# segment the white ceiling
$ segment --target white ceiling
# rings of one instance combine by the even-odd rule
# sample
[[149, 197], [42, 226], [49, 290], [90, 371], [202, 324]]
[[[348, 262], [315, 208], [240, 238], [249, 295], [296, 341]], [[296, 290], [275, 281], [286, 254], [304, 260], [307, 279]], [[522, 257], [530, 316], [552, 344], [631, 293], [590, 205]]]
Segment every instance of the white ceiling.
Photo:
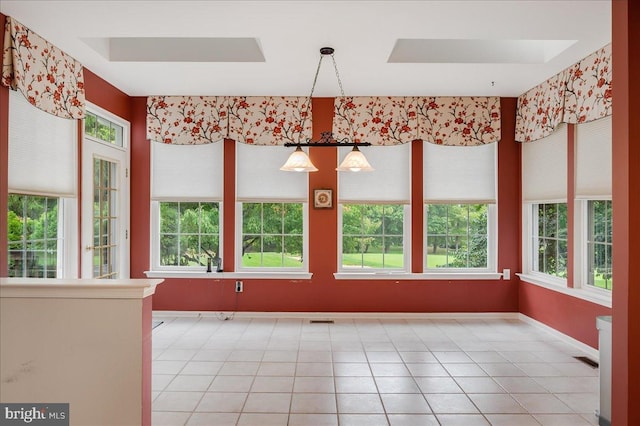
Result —
[[[84, 66], [131, 96], [162, 95], [262, 95], [308, 96], [319, 57], [319, 47], [335, 47], [335, 57], [346, 95], [417, 95], [517, 96], [611, 41], [611, 0], [540, 0], [392, 1], [270, 0], [238, 1], [144, 0], [0, 0], [0, 12], [13, 17], [80, 61]], [[108, 39], [120, 37], [197, 38], [255, 38], [265, 58], [265, 62], [116, 62], [107, 60]], [[389, 63], [388, 59], [398, 39], [424, 39], [427, 45], [433, 45], [433, 40], [473, 40], [458, 51], [440, 52], [442, 57], [458, 58], [450, 63]], [[553, 58], [531, 63], [483, 63], [481, 49], [487, 48], [486, 57], [496, 62], [496, 52], [510, 40], [540, 40], [535, 46], [552, 46], [553, 51], [535, 52], [525, 57]], [[337, 96], [339, 92], [331, 61], [324, 60], [314, 96]], [[468, 63], [460, 62], [459, 57], [469, 47], [476, 53]], [[425, 51], [416, 51], [416, 60], [425, 61]], [[443, 49], [452, 49], [460, 43], [448, 43]], [[526, 48], [527, 42], [516, 45]]]

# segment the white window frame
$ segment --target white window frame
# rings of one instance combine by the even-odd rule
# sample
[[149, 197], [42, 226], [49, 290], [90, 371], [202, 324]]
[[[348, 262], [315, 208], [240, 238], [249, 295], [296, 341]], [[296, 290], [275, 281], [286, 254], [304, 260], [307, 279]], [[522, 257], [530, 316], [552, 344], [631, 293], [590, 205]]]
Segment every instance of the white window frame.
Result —
[[78, 266], [77, 262], [78, 250], [77, 209], [77, 199], [73, 198], [56, 196], [50, 194], [46, 194], [15, 192], [10, 191], [9, 194], [39, 197], [46, 197], [58, 200], [57, 247], [57, 259], [56, 278], [61, 279], [78, 278]]
[[473, 275], [471, 274], [497, 273], [497, 222], [498, 211], [496, 203], [485, 203], [472, 200], [466, 202], [460, 202], [455, 204], [487, 204], [487, 268], [427, 268], [427, 261], [428, 251], [427, 240], [428, 222], [427, 207], [428, 204], [443, 204], [441, 203], [424, 203], [423, 208], [424, 225], [423, 230], [423, 267], [426, 274], [443, 275], [460, 274], [463, 279], [465, 274]]
[[82, 122], [82, 133], [83, 139], [87, 139], [122, 151], [128, 151], [130, 143], [130, 123], [122, 118], [105, 109], [91, 103], [87, 102], [86, 109], [92, 114], [106, 119], [122, 127], [123, 129], [122, 146], [104, 141], [103, 140], [89, 135], [85, 133], [84, 120]]
[[533, 269], [534, 260], [533, 235], [534, 225], [537, 229], [537, 215], [534, 215], [534, 205], [545, 204], [565, 204], [567, 200], [543, 200], [541, 201], [533, 201], [524, 203], [522, 211], [522, 239], [523, 243], [522, 250], [523, 277], [528, 281], [532, 281], [534, 284], [562, 288], [567, 288], [567, 279], [540, 272]]
[[411, 271], [411, 204], [403, 204], [403, 268], [373, 268], [343, 267], [342, 262], [343, 236], [342, 232], [343, 222], [343, 204], [383, 205], [387, 203], [377, 203], [372, 201], [365, 203], [339, 203], [337, 207], [338, 209], [338, 257], [337, 262], [338, 268], [338, 274], [352, 275], [363, 274], [396, 274], [400, 273], [405, 274]]
[[[304, 277], [308, 274], [309, 268], [309, 202], [286, 200], [269, 200], [263, 199], [254, 201], [248, 200], [240, 201], [236, 202], [235, 213], [235, 271], [239, 273], [256, 273], [260, 276], [265, 276], [269, 275], [269, 278], [289, 278], [288, 274], [305, 274]], [[275, 267], [243, 267], [242, 262], [243, 208], [243, 203], [283, 203], [302, 204], [302, 208], [303, 232], [302, 237], [303, 239], [302, 268]]]
[[589, 201], [595, 201], [600, 200], [611, 201], [611, 198], [607, 197], [597, 198], [593, 197], [588, 199], [575, 199], [574, 210], [574, 288], [579, 289], [589, 294], [593, 297], [611, 301], [612, 299], [612, 290], [603, 289], [588, 284], [589, 268], [589, 257], [587, 241], [588, 241], [589, 229], [588, 207]]
[[[198, 202], [203, 203], [218, 203], [219, 207], [219, 222], [218, 226], [219, 232], [219, 252], [217, 255], [221, 260], [221, 266], [224, 266], [223, 239], [222, 225], [223, 223], [223, 202], [215, 200], [192, 200], [176, 199], [174, 200], [165, 199], [161, 200], [151, 200], [151, 259], [152, 271], [182, 272], [206, 272], [207, 266], [191, 266], [169, 265], [160, 265], [160, 202], [167, 202], [194, 203]], [[216, 272], [217, 264], [212, 264], [212, 272]]]

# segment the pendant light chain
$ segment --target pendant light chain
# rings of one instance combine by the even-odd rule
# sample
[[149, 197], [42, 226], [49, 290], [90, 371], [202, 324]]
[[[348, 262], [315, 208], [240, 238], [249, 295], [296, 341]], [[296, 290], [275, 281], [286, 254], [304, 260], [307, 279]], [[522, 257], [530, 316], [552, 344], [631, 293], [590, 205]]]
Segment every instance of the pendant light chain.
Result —
[[302, 118], [301, 127], [302, 131], [299, 133], [298, 140], [299, 142], [303, 131], [305, 122], [308, 116], [311, 104], [312, 96], [314, 92], [318, 77], [324, 55], [320, 55], [320, 59], [319, 59], [317, 67], [313, 81], [311, 90], [306, 102], [304, 114]]
[[340, 77], [336, 61], [335, 60], [334, 55], [332, 52], [331, 57], [335, 72], [335, 73], [338, 83], [340, 89], [341, 97], [345, 98], [345, 96], [342, 83]]
[[[340, 90], [341, 95], [343, 102], [346, 101], [346, 96], [345, 96], [341, 80], [338, 69], [334, 56], [332, 52], [331, 57], [333, 62], [335, 73], [338, 83]], [[347, 122], [351, 138], [355, 136], [353, 130], [353, 122], [356, 120], [348, 119], [347, 118]], [[351, 116], [355, 116], [355, 111], [351, 111]], [[354, 140], [355, 143], [355, 137]]]

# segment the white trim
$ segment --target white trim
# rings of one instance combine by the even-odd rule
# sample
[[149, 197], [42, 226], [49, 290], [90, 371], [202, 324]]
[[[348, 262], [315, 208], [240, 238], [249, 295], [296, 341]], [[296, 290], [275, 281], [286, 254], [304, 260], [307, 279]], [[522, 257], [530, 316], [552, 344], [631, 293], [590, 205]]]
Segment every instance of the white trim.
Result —
[[411, 273], [377, 272], [340, 272], [332, 274], [336, 280], [427, 280], [425, 281], [434, 280], [498, 280], [502, 278], [502, 273], [470, 272], [466, 273], [462, 272], [430, 273]]
[[274, 279], [297, 280], [308, 280], [312, 278], [313, 273], [303, 272], [285, 272], [281, 271], [275, 272], [264, 271], [248, 272], [214, 272], [208, 273], [205, 271], [193, 271], [186, 270], [182, 271], [174, 270], [155, 270], [153, 271], [144, 271], [145, 275], [149, 278], [177, 278], [200, 279], [210, 279], [214, 280], [231, 279]]
[[[57, 277], [66, 278], [78, 278], [79, 269], [78, 260], [78, 252], [80, 241], [80, 237], [78, 229], [78, 198], [60, 198], [59, 205], [59, 214], [62, 210], [62, 216], [63, 223], [59, 223], [59, 229], [62, 227], [63, 240], [61, 245], [62, 251], [62, 273]], [[60, 268], [60, 263], [57, 268]]]
[[[522, 205], [522, 243], [522, 259], [523, 275], [527, 276], [531, 279], [540, 282], [544, 285], [551, 283], [560, 286], [566, 287], [567, 283], [566, 279], [552, 276], [535, 270], [538, 259], [534, 254], [537, 250], [534, 246], [534, 231], [538, 233], [538, 211], [534, 212], [534, 206], [546, 204], [566, 204], [568, 210], [568, 204], [566, 200], [563, 201], [524, 201]], [[569, 243], [568, 234], [569, 229], [567, 229], [567, 244]], [[567, 221], [570, 219], [567, 215]]]
[[603, 306], [610, 308], [612, 307], [612, 301], [611, 297], [604, 297], [593, 290], [578, 288], [572, 288], [551, 283], [548, 281], [540, 279], [536, 276], [520, 273], [515, 274], [519, 276], [522, 281], [570, 296]]
[[[520, 313], [517, 318], [524, 322], [534, 326], [549, 333], [558, 338], [562, 341], [578, 349], [597, 361], [599, 361], [599, 352], [598, 350], [555, 329], [524, 314]], [[596, 326], [596, 322], [594, 318], [594, 330]]]
[[31, 278], [0, 278], [0, 298], [50, 298], [83, 299], [139, 299], [154, 295], [156, 287], [164, 280], [156, 279], [57, 279]]
[[573, 282], [574, 288], [585, 292], [598, 299], [607, 300], [612, 299], [612, 291], [604, 289], [588, 284], [589, 278], [589, 249], [587, 244], [590, 224], [589, 217], [589, 210], [588, 206], [590, 201], [611, 201], [610, 197], [600, 198], [596, 197], [587, 199], [576, 199], [574, 206], [574, 250], [576, 254], [574, 257], [574, 277]]
[[[459, 313], [460, 312], [444, 313], [437, 313], [375, 312], [266, 312], [238, 311], [234, 313], [234, 318], [301, 319], [484, 319], [519, 319], [519, 313], [513, 312]], [[153, 311], [153, 317], [215, 317], [220, 313], [216, 311]]]

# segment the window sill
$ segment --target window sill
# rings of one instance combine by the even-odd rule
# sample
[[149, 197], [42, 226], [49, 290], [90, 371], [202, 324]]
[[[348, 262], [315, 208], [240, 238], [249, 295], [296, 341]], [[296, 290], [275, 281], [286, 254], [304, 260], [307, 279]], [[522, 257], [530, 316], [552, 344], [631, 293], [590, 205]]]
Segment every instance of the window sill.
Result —
[[582, 288], [571, 288], [557, 284], [534, 275], [522, 274], [515, 274], [519, 276], [522, 281], [570, 296], [603, 306], [610, 308], [612, 307], [612, 295], [602, 294], [596, 291]]
[[313, 274], [306, 272], [270, 272], [266, 271], [256, 272], [217, 272], [195, 271], [182, 271], [169, 270], [165, 271], [145, 271], [145, 275], [149, 278], [177, 278], [200, 279], [211, 279], [215, 280], [228, 279], [277, 279], [300, 280], [310, 280]]
[[335, 280], [424, 280], [496, 280], [501, 279], [502, 274], [498, 273], [414, 273], [392, 272], [388, 273], [384, 272], [339, 272], [341, 273], [334, 273]]

